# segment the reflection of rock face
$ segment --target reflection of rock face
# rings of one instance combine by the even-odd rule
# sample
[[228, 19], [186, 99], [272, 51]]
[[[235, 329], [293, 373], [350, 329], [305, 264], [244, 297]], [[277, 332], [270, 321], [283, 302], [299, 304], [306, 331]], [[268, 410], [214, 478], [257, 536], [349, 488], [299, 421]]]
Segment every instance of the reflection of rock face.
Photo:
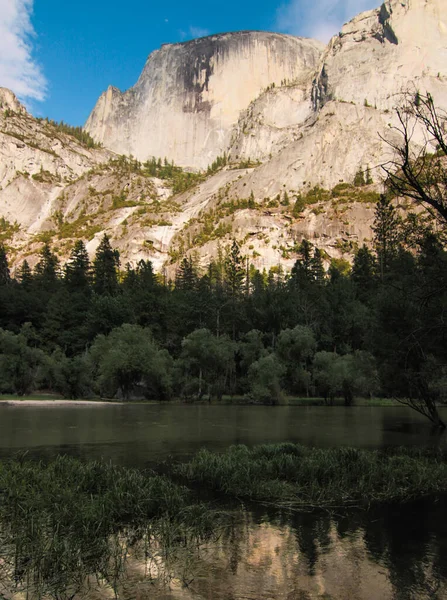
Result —
[[[441, 600], [446, 598], [447, 589], [446, 580], [439, 568], [442, 563], [442, 531], [437, 532], [436, 519], [426, 516], [428, 523], [421, 517], [421, 525], [409, 533], [406, 524], [409, 517], [414, 519], [418, 508], [396, 507], [388, 515], [386, 509], [360, 514], [354, 513], [333, 519], [326, 515], [295, 514], [289, 523], [275, 524], [267, 521], [265, 513], [261, 523], [256, 522], [250, 514], [245, 514], [234, 528], [224, 532], [217, 543], [207, 543], [192, 556], [181, 555], [170, 566], [169, 573], [174, 577], [165, 588], [153, 572], [154, 580], [150, 580], [152, 563], [140, 560], [131, 554], [127, 562], [127, 569], [119, 597], [158, 600], [274, 600], [392, 600], [398, 597], [422, 600]], [[88, 595], [89, 600], [104, 600], [109, 597], [109, 588]], [[406, 547], [407, 534], [411, 543]], [[185, 581], [190, 582], [188, 587], [183, 586]], [[444, 513], [439, 509], [437, 518]], [[401, 511], [407, 515], [399, 516]], [[423, 507], [429, 510], [431, 505]]]
[[321, 55], [322, 47], [318, 42], [266, 32], [237, 32], [211, 36], [181, 44], [166, 45], [151, 54], [136, 85], [124, 94], [112, 86], [102, 95], [87, 122], [86, 127], [93, 137], [114, 151], [133, 155], [142, 160], [152, 156], [167, 157], [180, 165], [204, 168], [229, 147], [232, 126], [237, 122], [240, 112], [270, 84], [281, 85], [285, 80], [293, 81], [314, 70]]

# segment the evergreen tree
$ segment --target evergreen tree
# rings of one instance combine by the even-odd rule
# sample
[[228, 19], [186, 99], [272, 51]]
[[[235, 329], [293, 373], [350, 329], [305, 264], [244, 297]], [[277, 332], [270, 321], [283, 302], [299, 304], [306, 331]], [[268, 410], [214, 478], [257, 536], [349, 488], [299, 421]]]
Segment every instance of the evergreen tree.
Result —
[[351, 278], [356, 287], [358, 297], [366, 300], [372, 289], [375, 283], [375, 262], [374, 257], [367, 247], [364, 244], [355, 255], [351, 274]]
[[58, 273], [59, 261], [56, 255], [52, 252], [48, 243], [45, 243], [40, 254], [40, 259], [35, 268], [36, 281], [40, 283], [45, 290], [48, 291], [56, 284], [58, 277]]
[[378, 259], [381, 279], [383, 279], [389, 267], [391, 261], [397, 251], [399, 244], [399, 226], [400, 220], [396, 214], [396, 210], [392, 204], [390, 199], [385, 195], [381, 195], [376, 207], [374, 222], [372, 229], [374, 233], [374, 244]]
[[0, 245], [0, 285], [4, 285], [9, 284], [11, 280], [10, 275], [10, 270], [9, 270], [7, 254], [4, 245]]
[[254, 195], [253, 191], [251, 191], [248, 202], [248, 208], [252, 209], [256, 208], [255, 198]]
[[197, 275], [196, 268], [193, 262], [192, 257], [184, 257], [176, 273], [176, 277], [175, 284], [178, 289], [185, 290], [194, 290], [197, 285]]
[[299, 286], [305, 285], [312, 280], [312, 244], [307, 239], [303, 239], [298, 250], [300, 257], [296, 262], [291, 272], [291, 278], [293, 282]]
[[152, 291], [156, 285], [156, 278], [153, 271], [153, 267], [151, 261], [140, 260], [137, 265], [136, 272], [137, 275], [139, 288], [146, 291]]
[[111, 248], [110, 239], [105, 233], [96, 253], [93, 265], [93, 271], [94, 291], [100, 295], [115, 295], [118, 291], [118, 284], [119, 252]]
[[240, 296], [243, 290], [245, 275], [244, 261], [240, 252], [239, 246], [235, 240], [233, 240], [232, 246], [225, 262], [226, 285], [230, 295], [233, 298]]
[[324, 283], [325, 277], [325, 272], [323, 264], [322, 252], [319, 248], [315, 248], [313, 256], [310, 262], [310, 268], [312, 280], [316, 283], [320, 284]]
[[290, 203], [289, 197], [287, 191], [285, 191], [284, 194], [283, 199], [281, 203], [282, 205], [287, 207], [288, 205], [289, 207]]
[[362, 169], [360, 168], [357, 172], [354, 178], [354, 186], [357, 187], [362, 187], [366, 185], [366, 183], [364, 173]]
[[301, 243], [299, 248], [299, 252], [301, 256], [301, 263], [304, 271], [308, 276], [311, 272], [312, 254], [312, 245], [307, 239], [303, 239]]
[[138, 275], [136, 271], [130, 263], [126, 263], [125, 268], [125, 273], [122, 287], [125, 292], [133, 292], [138, 289], [138, 285], [139, 283], [138, 279]]
[[33, 275], [31, 269], [27, 260], [24, 260], [18, 272], [18, 278], [20, 282], [23, 287], [29, 287], [29, 286], [33, 280]]
[[81, 240], [77, 240], [72, 251], [68, 262], [65, 267], [65, 281], [69, 289], [81, 291], [88, 289], [90, 281], [90, 263], [88, 254], [84, 242]]

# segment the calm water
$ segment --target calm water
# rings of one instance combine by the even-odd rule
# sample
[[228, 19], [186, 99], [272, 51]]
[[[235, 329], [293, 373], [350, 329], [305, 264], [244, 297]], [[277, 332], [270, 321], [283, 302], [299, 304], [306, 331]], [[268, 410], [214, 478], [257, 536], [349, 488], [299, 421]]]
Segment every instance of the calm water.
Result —
[[40, 407], [0, 405], [0, 452], [3, 456], [26, 448], [32, 453], [49, 456], [64, 452], [87, 458], [103, 458], [121, 464], [139, 466], [161, 461], [169, 456], [184, 459], [203, 447], [219, 451], [233, 444], [254, 444], [292, 441], [314, 446], [329, 447], [348, 445], [367, 448], [379, 448], [391, 445], [430, 445], [445, 444], [445, 438], [432, 433], [427, 420], [405, 407], [368, 408], [318, 407], [288, 407], [161, 405], [99, 405]]
[[[128, 574], [119, 593], [120, 598], [127, 600], [315, 600], [402, 600], [447, 599], [447, 501], [426, 501], [417, 504], [387, 507], [371, 511], [351, 511], [347, 514], [326, 514], [280, 513], [262, 508], [243, 508], [238, 516], [236, 525], [224, 533], [217, 543], [201, 549], [192, 562], [188, 557], [188, 574], [194, 573], [188, 587], [184, 588], [181, 563], [171, 570], [174, 578], [168, 587], [160, 588], [148, 579], [148, 565], [139, 560], [128, 560]], [[87, 459], [100, 458], [127, 465], [144, 466], [172, 456], [183, 460], [203, 446], [219, 451], [234, 443], [252, 444], [287, 441], [325, 447], [347, 445], [369, 448], [379, 448], [392, 445], [446, 445], [445, 437], [433, 434], [428, 423], [415, 413], [404, 408], [247, 407], [143, 405], [37, 407], [0, 406], [0, 452], [3, 457], [27, 448], [32, 455], [48, 457], [64, 452]], [[93, 591], [89, 599], [110, 597], [110, 589]]]

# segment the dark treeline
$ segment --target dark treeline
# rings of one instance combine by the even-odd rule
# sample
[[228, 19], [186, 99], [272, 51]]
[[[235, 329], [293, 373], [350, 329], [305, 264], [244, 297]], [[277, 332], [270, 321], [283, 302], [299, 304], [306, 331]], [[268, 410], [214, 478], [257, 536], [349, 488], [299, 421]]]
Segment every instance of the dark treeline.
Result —
[[119, 255], [105, 235], [91, 264], [83, 242], [77, 241], [68, 262], [62, 269], [48, 244], [44, 246], [34, 271], [25, 261], [13, 279], [10, 275], [5, 248], [0, 253], [0, 392], [23, 394], [39, 389], [50, 389], [69, 397], [87, 397], [97, 394], [107, 397], [170, 399], [220, 398], [224, 395], [245, 395], [257, 402], [276, 403], [285, 395], [323, 397], [329, 404], [338, 396], [349, 406], [356, 396], [382, 395], [404, 399], [439, 424], [436, 403], [442, 399], [447, 384], [445, 322], [447, 271], [447, 255], [436, 234], [413, 218], [403, 223], [392, 204], [384, 195], [376, 207], [374, 251], [364, 246], [358, 250], [351, 270], [344, 261], [333, 262], [326, 273], [321, 252], [305, 239], [301, 242], [299, 258], [288, 276], [278, 269], [262, 274], [247, 263], [235, 242], [201, 273], [192, 258], [184, 258], [172, 283], [155, 274], [148, 260], [121, 271]]

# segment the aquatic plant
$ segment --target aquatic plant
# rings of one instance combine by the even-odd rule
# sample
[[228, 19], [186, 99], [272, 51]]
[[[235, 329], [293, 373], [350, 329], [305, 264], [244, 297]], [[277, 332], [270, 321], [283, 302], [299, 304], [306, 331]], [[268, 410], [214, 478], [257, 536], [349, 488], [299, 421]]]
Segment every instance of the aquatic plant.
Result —
[[274, 445], [262, 445], [251, 449], [242, 445], [230, 447], [224, 454], [216, 454], [202, 449], [189, 463], [180, 465], [176, 468], [177, 472], [187, 480], [196, 482], [232, 496], [270, 503], [280, 506], [299, 507], [316, 507], [366, 505], [379, 502], [404, 501], [432, 494], [447, 492], [447, 457], [441, 451], [399, 448], [386, 451], [373, 451], [350, 448], [329, 449], [311, 448], [289, 443]]
[[26, 460], [12, 460], [0, 464], [0, 595], [24, 591], [38, 598], [72, 598], [95, 580], [112, 588], [116, 592], [130, 555], [157, 564], [156, 577], [169, 577], [176, 559], [180, 553], [195, 551], [202, 541], [212, 536], [220, 516], [205, 506], [194, 502], [187, 489], [172, 482], [167, 477], [97, 462], [85, 463], [63, 456], [46, 465]]

